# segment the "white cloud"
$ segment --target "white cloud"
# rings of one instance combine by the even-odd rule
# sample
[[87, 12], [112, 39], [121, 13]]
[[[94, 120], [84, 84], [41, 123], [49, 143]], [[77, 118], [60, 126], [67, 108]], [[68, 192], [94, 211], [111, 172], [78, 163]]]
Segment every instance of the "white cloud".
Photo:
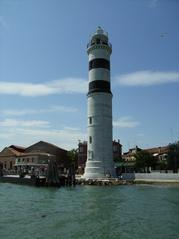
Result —
[[77, 148], [78, 146], [78, 140], [86, 138], [86, 135], [82, 133], [79, 129], [75, 129], [70, 127], [66, 127], [66, 128], [59, 130], [54, 130], [56, 129], [50, 130], [21, 130], [21, 132], [24, 136], [37, 138], [41, 139], [40, 138], [46, 141], [53, 142], [60, 146], [60, 147], [64, 147], [66, 149]]
[[4, 121], [0, 121], [0, 127], [19, 127], [17, 126], [26, 127], [49, 127], [50, 125], [48, 121], [35, 120], [27, 121], [23, 120], [9, 119], [5, 119]]
[[17, 127], [12, 130], [12, 128], [8, 128], [6, 131], [1, 134], [0, 133], [0, 137], [8, 142], [8, 144], [16, 144], [24, 146], [28, 146], [32, 144], [41, 140], [46, 141], [50, 143], [56, 144], [56, 145], [65, 149], [70, 149], [79, 147], [78, 146], [78, 140], [82, 138], [82, 140], [86, 138], [86, 134], [82, 133], [80, 129], [68, 127], [66, 127], [60, 130], [58, 129], [40, 129], [28, 128], [20, 127], [21, 126]]
[[122, 85], [131, 86], [146, 86], [157, 85], [162, 84], [179, 82], [179, 72], [171, 72], [153, 71], [139, 71], [131, 73], [122, 75], [115, 77], [116, 82], [117, 82]]
[[42, 84], [38, 84], [24, 83], [4, 82], [0, 82], [0, 94], [20, 95], [23, 96], [42, 96], [52, 94], [54, 93], [54, 89], [52, 89], [52, 88]]
[[10, 116], [22, 116], [27, 115], [38, 114], [49, 113], [58, 112], [73, 113], [78, 111], [78, 109], [73, 107], [59, 105], [55, 105], [50, 107], [49, 108], [36, 110], [30, 109], [12, 109], [0, 110], [1, 115]]
[[53, 106], [49, 107], [51, 108], [45, 109], [41, 109], [40, 111], [41, 113], [56, 112], [67, 112], [71, 113], [79, 111], [78, 110], [77, 108], [73, 107], [59, 105], [55, 105]]
[[61, 79], [49, 82], [47, 82], [43, 84], [28, 83], [14, 82], [9, 82], [1, 81], [0, 84], [0, 94], [18, 95], [23, 96], [33, 97], [50, 95], [53, 94], [63, 94], [82, 93], [86, 93], [87, 91], [87, 83], [88, 82], [83, 79], [75, 78], [69, 78], [65, 79]]
[[57, 80], [51, 82], [47, 85], [50, 85], [48, 86], [56, 90], [56, 93], [86, 93], [87, 91], [87, 81], [83, 80], [85, 79], [73, 78], [69, 78], [65, 79]]
[[35, 114], [39, 113], [39, 111], [28, 109], [30, 110], [24, 109], [19, 110], [17, 109], [8, 109], [4, 110], [0, 110], [1, 115], [10, 116], [22, 116], [30, 114]]
[[66, 126], [65, 125], [64, 130], [69, 131], [78, 131], [80, 129], [73, 127]]
[[139, 122], [138, 121], [134, 121], [131, 117], [127, 116], [125, 117], [121, 117], [118, 119], [114, 121], [113, 122], [113, 126], [119, 128], [133, 128], [138, 126], [139, 124]]

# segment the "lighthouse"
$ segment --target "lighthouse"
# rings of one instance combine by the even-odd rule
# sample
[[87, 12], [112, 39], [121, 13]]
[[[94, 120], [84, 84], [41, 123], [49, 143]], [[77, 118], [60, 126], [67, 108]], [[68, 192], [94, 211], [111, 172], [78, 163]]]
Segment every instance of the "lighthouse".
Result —
[[89, 42], [87, 46], [87, 51], [89, 62], [89, 85], [87, 97], [87, 102], [88, 114], [87, 112], [88, 121], [87, 125], [88, 131], [88, 138], [87, 159], [85, 171], [83, 178], [88, 179], [102, 179], [110, 176], [115, 178], [115, 172], [113, 160], [112, 138], [112, 97], [110, 79], [110, 56], [112, 52], [112, 46], [108, 40], [108, 33], [104, 31], [101, 27], [98, 27], [95, 32], [91, 35]]

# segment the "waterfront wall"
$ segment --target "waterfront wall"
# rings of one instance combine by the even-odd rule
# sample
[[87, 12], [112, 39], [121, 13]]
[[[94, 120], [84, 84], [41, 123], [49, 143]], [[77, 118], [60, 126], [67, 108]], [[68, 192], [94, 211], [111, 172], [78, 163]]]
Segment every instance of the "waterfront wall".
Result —
[[135, 173], [122, 173], [122, 175], [121, 175], [123, 180], [134, 180], [135, 178]]
[[140, 180], [144, 179], [145, 180], [151, 180], [149, 179], [154, 180], [179, 180], [179, 173], [163, 173], [157, 172], [153, 172], [151, 173], [135, 173], [135, 179]]
[[127, 180], [153, 180], [151, 181], [156, 180], [179, 180], [179, 173], [164, 173], [156, 172], [153, 172], [149, 173], [123, 173], [122, 175], [122, 179]]

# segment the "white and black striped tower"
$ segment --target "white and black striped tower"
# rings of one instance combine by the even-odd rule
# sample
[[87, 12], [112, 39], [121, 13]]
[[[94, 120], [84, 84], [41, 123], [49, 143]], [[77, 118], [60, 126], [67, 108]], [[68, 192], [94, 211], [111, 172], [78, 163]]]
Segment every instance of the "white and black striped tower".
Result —
[[87, 160], [86, 164], [85, 171], [83, 178], [88, 179], [99, 179], [109, 177], [107, 176], [115, 177], [115, 172], [113, 160], [112, 139], [112, 96], [110, 84], [110, 56], [112, 52], [112, 47], [108, 40], [108, 34], [100, 27], [98, 27], [95, 33], [91, 35], [90, 40], [87, 46], [87, 51], [89, 59], [89, 90], [87, 95], [88, 105], [88, 151]]

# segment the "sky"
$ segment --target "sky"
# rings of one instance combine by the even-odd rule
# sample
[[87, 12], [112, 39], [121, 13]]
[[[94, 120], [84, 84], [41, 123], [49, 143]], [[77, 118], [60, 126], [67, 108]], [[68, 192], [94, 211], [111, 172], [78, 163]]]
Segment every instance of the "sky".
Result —
[[164, 146], [179, 140], [179, 26], [179, 0], [72, 0], [0, 0], [0, 150], [13, 144], [27, 147], [41, 140], [49, 142], [68, 150], [79, 147], [77, 142], [87, 140], [87, 102], [88, 80], [88, 59], [86, 48], [90, 36], [100, 25], [109, 35], [109, 40], [112, 44], [111, 67], [111, 81], [113, 97], [113, 138], [120, 141], [123, 146], [123, 153], [130, 148], [137, 146], [143, 148]]

